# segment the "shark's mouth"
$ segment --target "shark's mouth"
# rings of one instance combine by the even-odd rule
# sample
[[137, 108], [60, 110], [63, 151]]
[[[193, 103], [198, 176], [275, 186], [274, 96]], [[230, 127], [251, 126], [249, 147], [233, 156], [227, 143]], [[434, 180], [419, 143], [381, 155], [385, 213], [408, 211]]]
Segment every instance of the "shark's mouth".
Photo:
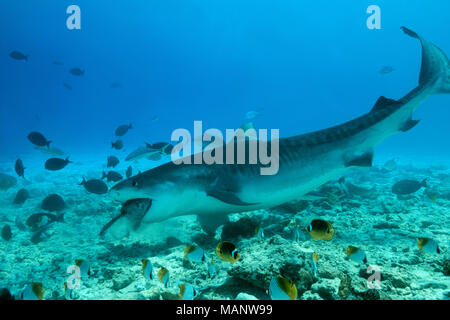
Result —
[[117, 221], [122, 218], [126, 219], [131, 225], [133, 231], [137, 230], [140, 226], [143, 219], [146, 214], [150, 209], [152, 204], [152, 199], [146, 198], [138, 198], [136, 199], [131, 199], [127, 201], [123, 204], [119, 215], [115, 217], [102, 228], [99, 235], [103, 236], [106, 231]]

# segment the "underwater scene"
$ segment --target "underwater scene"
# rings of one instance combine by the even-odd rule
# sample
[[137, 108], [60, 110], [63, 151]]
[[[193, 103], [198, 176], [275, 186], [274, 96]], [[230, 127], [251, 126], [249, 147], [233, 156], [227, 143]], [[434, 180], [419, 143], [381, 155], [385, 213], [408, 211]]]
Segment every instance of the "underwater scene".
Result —
[[51, 1], [1, 0], [0, 11], [0, 298], [7, 300], [450, 300], [450, 127], [450, 39], [448, 35], [449, 0], [352, 0], [330, 1], [213, 0]]

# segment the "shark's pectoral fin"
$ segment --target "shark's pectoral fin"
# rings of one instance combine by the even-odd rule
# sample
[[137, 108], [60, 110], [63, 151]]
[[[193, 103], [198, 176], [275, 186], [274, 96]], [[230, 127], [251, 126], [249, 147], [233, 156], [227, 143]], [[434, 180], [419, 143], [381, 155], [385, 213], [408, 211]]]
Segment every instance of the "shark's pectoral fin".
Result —
[[372, 151], [360, 154], [358, 154], [348, 158], [345, 163], [346, 167], [356, 166], [363, 167], [371, 167], [372, 165], [374, 155], [373, 151]]
[[417, 125], [420, 121], [421, 120], [409, 120], [402, 124], [402, 125], [399, 129], [400, 131], [405, 132], [409, 131], [410, 130]]
[[243, 201], [235, 194], [231, 192], [227, 191], [218, 190], [212, 189], [214, 190], [208, 190], [206, 195], [216, 198], [216, 199], [228, 204], [242, 206], [246, 206], [255, 205], [259, 203], [248, 203]]

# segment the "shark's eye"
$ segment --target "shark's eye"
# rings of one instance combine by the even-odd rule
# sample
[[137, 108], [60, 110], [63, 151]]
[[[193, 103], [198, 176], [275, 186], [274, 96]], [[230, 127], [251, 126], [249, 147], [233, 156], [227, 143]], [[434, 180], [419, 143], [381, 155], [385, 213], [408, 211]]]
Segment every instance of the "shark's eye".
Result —
[[132, 186], [135, 187], [138, 185], [138, 182], [135, 180], [132, 181]]

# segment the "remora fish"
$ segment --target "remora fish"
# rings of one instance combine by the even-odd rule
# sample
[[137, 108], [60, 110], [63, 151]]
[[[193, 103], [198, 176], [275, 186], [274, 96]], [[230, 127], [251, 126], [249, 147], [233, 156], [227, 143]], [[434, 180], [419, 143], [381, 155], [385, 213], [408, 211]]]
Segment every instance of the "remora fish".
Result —
[[404, 97], [397, 101], [383, 97], [379, 98], [372, 110], [363, 116], [340, 125], [323, 130], [279, 140], [279, 172], [275, 175], [260, 175], [260, 168], [265, 166], [258, 164], [224, 165], [218, 164], [210, 165], [206, 164], [196, 165], [167, 163], [120, 182], [110, 190], [110, 195], [115, 199], [122, 202], [138, 198], [152, 199], [152, 206], [141, 222], [148, 223], [165, 220], [171, 217], [194, 214], [205, 215], [226, 214], [275, 207], [302, 196], [344, 173], [349, 167], [366, 167], [372, 165], [373, 148], [392, 135], [412, 129], [419, 122], [412, 119], [412, 113], [432, 94], [450, 93], [450, 63], [443, 51], [409, 29], [401, 27], [406, 34], [420, 41], [423, 54], [419, 85]]
[[122, 207], [119, 215], [115, 217], [102, 228], [99, 235], [103, 236], [106, 231], [119, 219], [125, 217], [128, 221], [132, 223], [132, 229], [136, 231], [139, 227], [143, 218], [150, 208], [152, 204], [152, 201], [148, 199], [133, 199], [124, 203]]

